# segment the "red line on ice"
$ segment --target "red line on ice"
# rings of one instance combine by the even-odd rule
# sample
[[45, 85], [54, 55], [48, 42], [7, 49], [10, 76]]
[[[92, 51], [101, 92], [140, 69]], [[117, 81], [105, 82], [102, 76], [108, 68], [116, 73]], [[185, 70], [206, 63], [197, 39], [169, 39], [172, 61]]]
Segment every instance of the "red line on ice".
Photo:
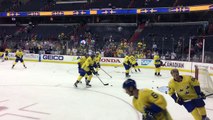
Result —
[[35, 104], [28, 105], [19, 109], [19, 110], [24, 111], [36, 113], [49, 115], [50, 113], [43, 112], [39, 111], [29, 110], [25, 109], [31, 107], [39, 103], [33, 103]]

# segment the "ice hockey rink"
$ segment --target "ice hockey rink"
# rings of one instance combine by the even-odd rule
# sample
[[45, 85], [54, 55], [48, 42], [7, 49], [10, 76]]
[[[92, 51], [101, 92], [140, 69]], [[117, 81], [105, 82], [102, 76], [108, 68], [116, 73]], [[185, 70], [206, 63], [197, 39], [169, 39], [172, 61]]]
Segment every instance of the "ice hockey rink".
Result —
[[[134, 110], [131, 104], [132, 97], [128, 96], [122, 88], [122, 84], [125, 79], [124, 74], [124, 68], [120, 67], [117, 68], [113, 67], [106, 67], [101, 67], [113, 77], [111, 78], [101, 70], [100, 70], [99, 74], [104, 83], [109, 83], [109, 85], [105, 86], [94, 76], [91, 83], [92, 87], [90, 88], [86, 88], [84, 79], [82, 79], [83, 83], [79, 85], [79, 88], [75, 88], [73, 85], [78, 76], [77, 65], [69, 64], [44, 63], [34, 62], [26, 62], [27, 70], [19, 62], [14, 69], [11, 69], [13, 61], [0, 62], [0, 120], [142, 120], [141, 114]], [[168, 71], [162, 71], [162, 77], [155, 77], [153, 69], [141, 69], [140, 73], [131, 72], [131, 78], [135, 79], [139, 88], [151, 88], [158, 92], [157, 87], [166, 86], [171, 77]], [[169, 111], [174, 120], [193, 120], [192, 116], [185, 110], [183, 106], [180, 106], [174, 102], [170, 96], [162, 93], [165, 97], [167, 101]], [[213, 120], [213, 98], [208, 98], [205, 100], [208, 117]], [[184, 74], [192, 74], [190, 73], [181, 73]]]

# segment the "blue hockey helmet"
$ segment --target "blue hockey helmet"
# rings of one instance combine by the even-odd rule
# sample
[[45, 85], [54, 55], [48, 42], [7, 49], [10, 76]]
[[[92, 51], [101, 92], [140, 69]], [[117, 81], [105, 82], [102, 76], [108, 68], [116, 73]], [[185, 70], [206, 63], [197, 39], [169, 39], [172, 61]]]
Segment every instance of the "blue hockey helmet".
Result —
[[123, 86], [124, 89], [129, 88], [131, 87], [136, 88], [136, 84], [135, 80], [131, 79], [126, 79], [128, 80], [124, 81]]

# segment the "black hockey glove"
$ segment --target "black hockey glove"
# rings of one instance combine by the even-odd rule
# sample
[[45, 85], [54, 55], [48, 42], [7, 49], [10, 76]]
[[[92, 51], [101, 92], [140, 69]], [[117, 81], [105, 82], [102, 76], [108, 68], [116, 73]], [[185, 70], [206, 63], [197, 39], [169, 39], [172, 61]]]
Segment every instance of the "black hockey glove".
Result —
[[143, 117], [142, 120], [155, 120], [154, 115], [152, 112], [147, 109], [145, 109], [145, 112], [142, 117]]
[[199, 94], [199, 98], [206, 99], [206, 95], [202, 92]]

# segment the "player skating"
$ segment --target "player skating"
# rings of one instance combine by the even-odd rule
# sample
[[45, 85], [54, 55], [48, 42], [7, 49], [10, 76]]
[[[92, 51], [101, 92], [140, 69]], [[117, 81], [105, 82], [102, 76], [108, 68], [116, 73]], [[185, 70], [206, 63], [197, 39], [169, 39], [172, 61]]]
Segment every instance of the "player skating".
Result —
[[[82, 68], [82, 66], [85, 62], [88, 57], [88, 55], [84, 55], [86, 56], [81, 56], [78, 61], [77, 63], [78, 65], [78, 71], [79, 75], [82, 70], [81, 66]], [[87, 80], [87, 77], [85, 75], [85, 80]], [[78, 82], [83, 83], [81, 81]]]
[[21, 49], [18, 49], [15, 54], [16, 59], [15, 60], [14, 64], [12, 66], [12, 70], [16, 64], [16, 63], [20, 61], [23, 65], [26, 69], [27, 68], [25, 64], [24, 63], [23, 57], [23, 53]]
[[94, 58], [96, 56], [92, 55], [91, 56], [90, 55], [82, 65], [80, 70], [79, 68], [79, 74], [80, 74], [78, 78], [77, 79], [77, 80], [74, 84], [75, 87], [79, 87], [77, 86], [79, 82], [80, 84], [81, 79], [87, 75], [86, 85], [87, 87], [91, 87], [91, 86], [90, 82], [93, 76], [92, 73], [95, 75], [97, 74], [94, 69], [94, 61], [95, 63]]
[[160, 71], [161, 71], [162, 61], [161, 61], [159, 56], [157, 53], [155, 56], [154, 54], [154, 58], [153, 61], [154, 59], [155, 71], [155, 76], [161, 76]]
[[129, 73], [131, 66], [131, 64], [129, 60], [129, 56], [127, 55], [126, 55], [123, 62], [123, 65], [125, 69], [125, 75], [128, 79], [130, 77]]
[[205, 100], [205, 96], [201, 91], [199, 81], [191, 76], [187, 75], [179, 75], [179, 73], [178, 69], [172, 69], [171, 72], [172, 77], [173, 75], [173, 79], [171, 79], [168, 86], [169, 86], [169, 94], [174, 100], [174, 101], [180, 105], [183, 105], [189, 113], [191, 113], [195, 120], [209, 120], [206, 113], [205, 104], [203, 100], [204, 98]]
[[99, 71], [101, 67], [100, 64], [101, 56], [99, 52], [97, 52], [95, 58], [94, 68], [96, 69], [97, 75], [99, 75], [98, 72]]

